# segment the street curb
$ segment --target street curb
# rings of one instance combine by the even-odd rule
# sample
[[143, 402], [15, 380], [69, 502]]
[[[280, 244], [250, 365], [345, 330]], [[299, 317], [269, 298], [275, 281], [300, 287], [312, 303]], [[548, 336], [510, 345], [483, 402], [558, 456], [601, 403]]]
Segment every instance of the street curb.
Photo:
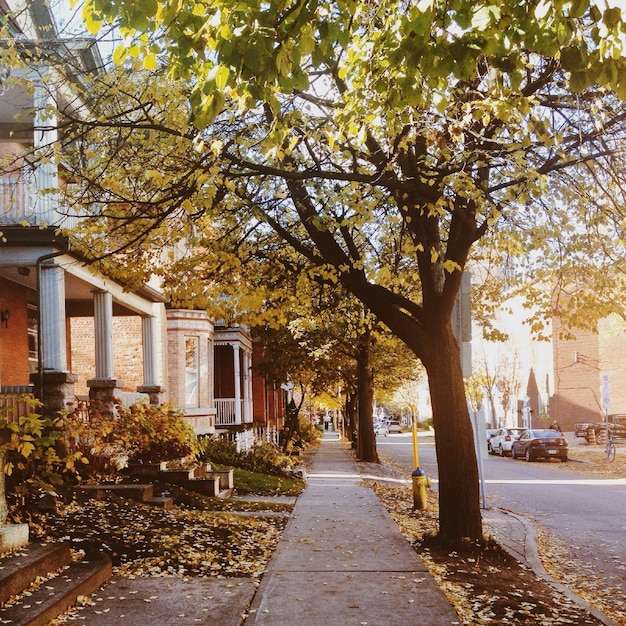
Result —
[[[537, 548], [537, 536], [534, 527], [527, 520], [520, 516], [504, 509], [499, 508], [498, 511], [514, 518], [523, 525], [526, 534], [525, 551], [525, 560], [534, 573], [542, 578], [557, 590], [601, 622], [606, 626], [620, 626], [620, 624], [591, 605], [586, 601], [575, 593], [569, 588], [553, 578], [545, 569], [541, 561]], [[504, 543], [500, 542], [503, 548], [514, 558], [519, 561], [519, 556]]]

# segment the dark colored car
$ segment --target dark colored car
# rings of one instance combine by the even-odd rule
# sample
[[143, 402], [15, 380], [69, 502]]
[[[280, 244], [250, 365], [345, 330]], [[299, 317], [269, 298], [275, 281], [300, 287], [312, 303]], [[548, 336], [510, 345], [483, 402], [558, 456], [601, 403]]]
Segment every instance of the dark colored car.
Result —
[[568, 443], [561, 433], [555, 430], [547, 429], [533, 429], [523, 431], [519, 438], [512, 443], [511, 450], [511, 455], [513, 459], [523, 457], [528, 461], [533, 461], [540, 458], [548, 459], [551, 458], [557, 458], [564, 462], [568, 460]]

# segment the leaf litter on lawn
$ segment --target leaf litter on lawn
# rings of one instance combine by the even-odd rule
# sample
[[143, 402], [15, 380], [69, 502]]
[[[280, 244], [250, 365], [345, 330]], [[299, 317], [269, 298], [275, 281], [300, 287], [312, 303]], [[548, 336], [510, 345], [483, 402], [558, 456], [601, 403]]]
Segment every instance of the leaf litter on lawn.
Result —
[[60, 507], [57, 512], [43, 515], [33, 527], [33, 536], [42, 539], [64, 539], [69, 541], [72, 548], [79, 550], [89, 544], [109, 554], [112, 560], [115, 575], [128, 577], [137, 576], [207, 576], [256, 577], [262, 574], [285, 526], [288, 517], [273, 515], [271, 509], [265, 517], [258, 507], [253, 505], [254, 515], [244, 516], [239, 505], [237, 513], [224, 511], [224, 504], [210, 498], [194, 498], [195, 507], [184, 506], [166, 510], [110, 494], [103, 500], [75, 501]]

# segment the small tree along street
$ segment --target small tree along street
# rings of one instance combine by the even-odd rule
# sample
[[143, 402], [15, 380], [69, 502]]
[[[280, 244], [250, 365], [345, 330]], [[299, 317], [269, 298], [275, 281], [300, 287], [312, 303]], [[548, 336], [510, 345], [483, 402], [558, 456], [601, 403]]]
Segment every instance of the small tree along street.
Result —
[[[311, 279], [342, 285], [414, 352], [427, 370], [433, 411], [440, 482], [440, 534], [448, 540], [482, 537], [477, 468], [457, 343], [449, 320], [467, 263], [495, 267], [494, 278], [481, 285], [493, 304], [504, 281], [512, 289], [516, 276], [509, 268], [533, 267], [533, 298], [540, 312], [533, 328], [538, 329], [567, 286], [567, 307], [559, 310], [578, 324], [608, 312], [622, 286], [617, 264], [622, 244], [622, 182], [611, 160], [619, 158], [623, 144], [626, 73], [621, 40], [624, 27], [619, 9], [599, 7], [586, 0], [484, 3], [469, 0], [371, 3], [354, 0], [249, 3], [141, 2], [89, 0], [83, 10], [87, 27], [96, 33], [106, 19], [115, 20], [125, 40], [113, 55], [121, 67], [136, 68], [138, 59], [162, 84], [151, 83], [134, 107], [97, 118], [99, 135], [117, 125], [119, 142], [136, 145], [135, 157], [142, 162], [131, 185], [109, 170], [111, 156], [86, 151], [97, 193], [107, 224], [126, 237], [126, 248], [149, 236], [155, 245], [175, 238], [170, 224], [182, 214], [202, 232], [237, 232], [248, 247], [261, 246], [277, 234], [287, 246], [276, 248], [276, 259], [305, 259]], [[159, 153], [148, 170], [135, 129], [147, 136], [160, 132]], [[189, 88], [188, 109], [176, 97], [171, 84]], [[76, 131], [73, 145], [93, 146], [95, 137]], [[587, 285], [602, 283], [604, 289], [592, 299]], [[181, 160], [180, 143], [190, 146]]]

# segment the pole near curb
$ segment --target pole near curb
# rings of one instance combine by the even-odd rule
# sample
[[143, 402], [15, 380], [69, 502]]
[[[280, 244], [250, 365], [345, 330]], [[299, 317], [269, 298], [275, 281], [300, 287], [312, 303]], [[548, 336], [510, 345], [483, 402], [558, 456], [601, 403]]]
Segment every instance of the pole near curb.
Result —
[[431, 486], [431, 482], [427, 477], [424, 472], [419, 466], [419, 458], [417, 432], [416, 420], [414, 415], [412, 415], [412, 431], [413, 453], [413, 458], [415, 469], [412, 474], [413, 509], [424, 510], [427, 508], [427, 494], [426, 489]]

